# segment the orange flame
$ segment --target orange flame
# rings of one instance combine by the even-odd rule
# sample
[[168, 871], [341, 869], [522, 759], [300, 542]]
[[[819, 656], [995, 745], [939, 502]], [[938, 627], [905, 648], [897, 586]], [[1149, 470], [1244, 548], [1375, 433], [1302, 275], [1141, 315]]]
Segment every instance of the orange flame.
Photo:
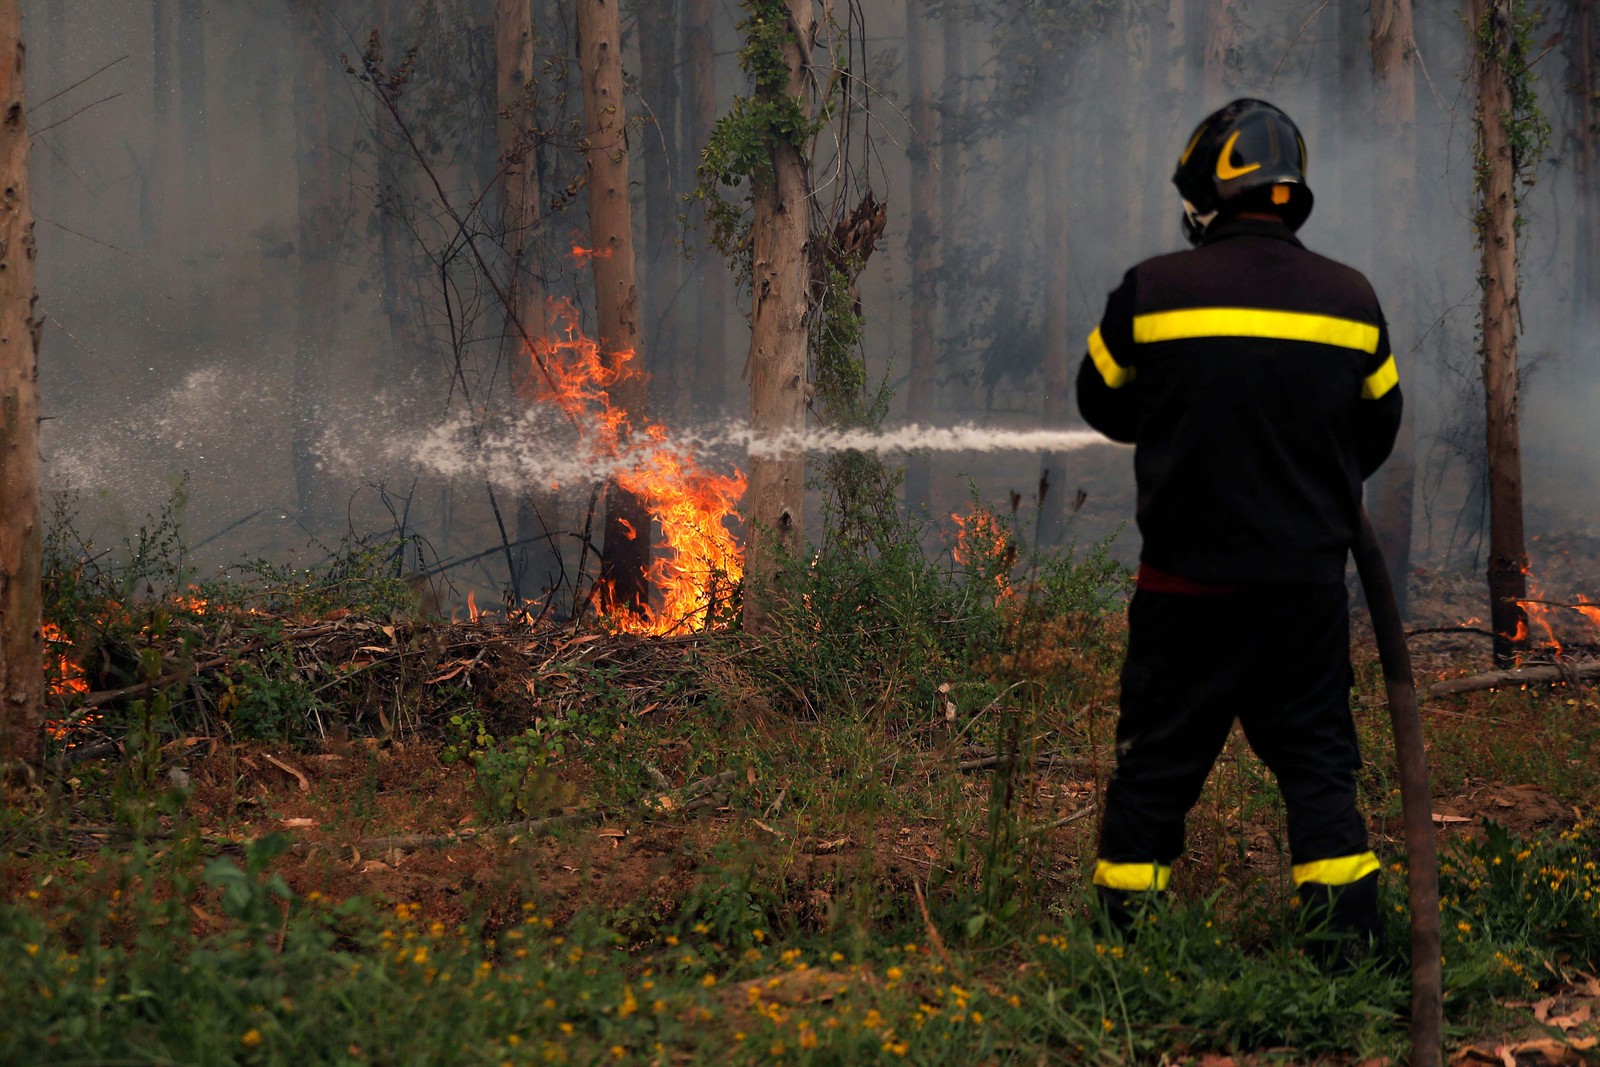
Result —
[[957, 564], [986, 563], [995, 567], [994, 581], [997, 588], [997, 602], [1015, 594], [1010, 584], [1009, 572], [1016, 555], [1016, 548], [1011, 542], [1007, 531], [1000, 525], [993, 512], [985, 508], [975, 507], [970, 515], [950, 514], [957, 527], [956, 543], [952, 548], [952, 558]]
[[[1523, 609], [1529, 622], [1543, 632], [1545, 638], [1541, 643], [1549, 648], [1558, 659], [1563, 655], [1564, 649], [1562, 644], [1555, 634], [1552, 623], [1553, 613], [1551, 605], [1541, 602], [1539, 589], [1527, 564], [1521, 568], [1526, 581], [1530, 599], [1516, 601]], [[1512, 640], [1519, 643], [1528, 636], [1527, 629], [1519, 623], [1518, 633], [1513, 636]]]
[[[82, 668], [68, 653], [74, 643], [54, 622], [44, 621], [41, 627], [41, 634], [46, 645], [45, 662], [47, 685], [51, 695], [57, 697], [83, 696], [91, 691]], [[56, 741], [68, 740], [76, 733], [85, 729], [102, 717], [91, 713], [75, 720], [70, 718], [45, 720], [44, 727], [47, 736]]]
[[46, 671], [51, 694], [58, 696], [89, 693], [89, 687], [82, 669], [67, 653], [74, 646], [71, 640], [54, 622], [44, 621], [40, 631], [46, 644]]
[[1600, 605], [1590, 601], [1581, 593], [1577, 597], [1578, 603], [1572, 608], [1581, 614], [1593, 625], [1600, 629]]
[[[632, 466], [611, 476], [618, 486], [637, 496], [659, 528], [661, 548], [645, 575], [661, 601], [641, 616], [617, 611], [612, 623], [625, 632], [657, 635], [705, 628], [716, 604], [726, 604], [732, 588], [742, 576], [743, 554], [728, 526], [746, 489], [746, 477], [736, 469], [731, 475], [714, 474], [701, 468], [691, 450], [669, 444], [665, 427], [648, 423], [636, 433], [625, 411], [612, 405], [610, 390], [638, 374], [632, 350], [606, 351], [582, 332], [580, 313], [569, 300], [551, 302], [551, 321], [557, 324], [552, 336], [534, 341], [534, 354], [547, 372], [540, 377], [536, 398], [555, 405], [584, 433], [583, 447], [597, 461], [618, 455], [625, 441], [638, 457]], [[630, 537], [649, 533], [628, 528]]]
[[615, 250], [610, 248], [598, 249], [589, 249], [575, 243], [571, 249], [571, 257], [575, 260], [581, 262], [585, 260], [602, 259], [609, 259]]

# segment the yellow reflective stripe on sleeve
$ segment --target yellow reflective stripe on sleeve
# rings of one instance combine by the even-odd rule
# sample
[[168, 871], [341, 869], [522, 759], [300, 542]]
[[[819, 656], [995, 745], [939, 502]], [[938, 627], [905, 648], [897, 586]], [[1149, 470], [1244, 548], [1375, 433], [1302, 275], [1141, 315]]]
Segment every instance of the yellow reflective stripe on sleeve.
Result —
[[1375, 354], [1378, 348], [1380, 331], [1377, 326], [1349, 319], [1307, 313], [1245, 308], [1212, 307], [1147, 313], [1134, 318], [1134, 339], [1138, 344], [1202, 338], [1245, 337], [1318, 343]]
[[1169, 867], [1153, 863], [1115, 863], [1104, 860], [1098, 860], [1093, 876], [1094, 885], [1122, 891], [1136, 891], [1165, 890], [1170, 880], [1171, 871]]
[[1119, 388], [1133, 381], [1136, 375], [1135, 368], [1125, 367], [1117, 362], [1104, 342], [1098, 326], [1088, 337], [1088, 349], [1093, 363], [1108, 387], [1114, 389]]
[[1399, 379], [1395, 359], [1391, 354], [1378, 369], [1364, 379], [1362, 394], [1364, 399], [1374, 400], [1382, 398], [1398, 384]]
[[1292, 878], [1296, 886], [1309, 882], [1332, 886], [1348, 885], [1364, 878], [1380, 869], [1380, 863], [1374, 854], [1370, 851], [1359, 854], [1316, 861], [1292, 866]]

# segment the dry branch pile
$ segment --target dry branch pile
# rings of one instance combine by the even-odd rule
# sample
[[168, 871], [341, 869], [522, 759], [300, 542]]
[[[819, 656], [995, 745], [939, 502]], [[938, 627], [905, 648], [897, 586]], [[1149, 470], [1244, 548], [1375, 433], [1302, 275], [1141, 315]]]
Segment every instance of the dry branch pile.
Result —
[[484, 617], [472, 622], [385, 621], [351, 614], [301, 625], [257, 613], [216, 613], [192, 628], [177, 628], [158, 641], [162, 671], [155, 679], [113, 689], [56, 695], [54, 719], [59, 726], [72, 729], [76, 759], [105, 755], [109, 737], [95, 738], [91, 715], [160, 692], [170, 699], [178, 728], [219, 736], [230, 731], [228, 691], [245, 672], [300, 687], [311, 699], [307, 731], [325, 740], [331, 735], [400, 735], [436, 732], [453, 707], [469, 704], [493, 727], [529, 721], [536, 714], [559, 716], [596, 696], [601, 685], [608, 705], [636, 715], [665, 714], [695, 705], [706, 697], [703, 679], [736, 653], [738, 638], [721, 633], [652, 638], [552, 627], [534, 628]]

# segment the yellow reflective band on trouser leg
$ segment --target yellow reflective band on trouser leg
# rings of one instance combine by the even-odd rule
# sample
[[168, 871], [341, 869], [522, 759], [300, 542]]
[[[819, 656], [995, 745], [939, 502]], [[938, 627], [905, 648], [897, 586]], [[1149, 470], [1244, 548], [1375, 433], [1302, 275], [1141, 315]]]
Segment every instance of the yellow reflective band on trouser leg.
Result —
[[1114, 389], [1119, 388], [1133, 381], [1136, 375], [1135, 369], [1118, 364], [1104, 341], [1098, 326], [1088, 337], [1088, 350], [1093, 363], [1108, 387]]
[[1362, 394], [1364, 399], [1373, 400], [1380, 399], [1397, 385], [1399, 380], [1395, 358], [1391, 355], [1378, 369], [1364, 379]]
[[1380, 869], [1380, 864], [1374, 853], [1369, 851], [1358, 854], [1315, 861], [1292, 866], [1292, 878], [1296, 886], [1310, 882], [1330, 886], [1342, 886], [1357, 882]]
[[1165, 890], [1170, 880], [1171, 871], [1169, 867], [1154, 863], [1115, 863], [1099, 859], [1094, 872], [1093, 883], [1098, 886], [1121, 891], [1136, 891]]

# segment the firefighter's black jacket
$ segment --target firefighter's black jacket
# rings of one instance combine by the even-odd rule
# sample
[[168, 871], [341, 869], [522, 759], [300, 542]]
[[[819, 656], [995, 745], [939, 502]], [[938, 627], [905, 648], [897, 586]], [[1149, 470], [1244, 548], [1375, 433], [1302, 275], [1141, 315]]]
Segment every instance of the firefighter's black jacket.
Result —
[[1136, 444], [1137, 518], [1143, 540], [1142, 563], [1199, 582], [1337, 582], [1343, 579], [1346, 554], [1356, 535], [1362, 482], [1387, 458], [1399, 426], [1402, 400], [1386, 324], [1370, 284], [1359, 272], [1306, 250], [1286, 226], [1267, 220], [1235, 219], [1217, 223], [1198, 248], [1145, 261], [1130, 271], [1111, 295], [1078, 377], [1078, 407], [1089, 424], [1117, 441]]

